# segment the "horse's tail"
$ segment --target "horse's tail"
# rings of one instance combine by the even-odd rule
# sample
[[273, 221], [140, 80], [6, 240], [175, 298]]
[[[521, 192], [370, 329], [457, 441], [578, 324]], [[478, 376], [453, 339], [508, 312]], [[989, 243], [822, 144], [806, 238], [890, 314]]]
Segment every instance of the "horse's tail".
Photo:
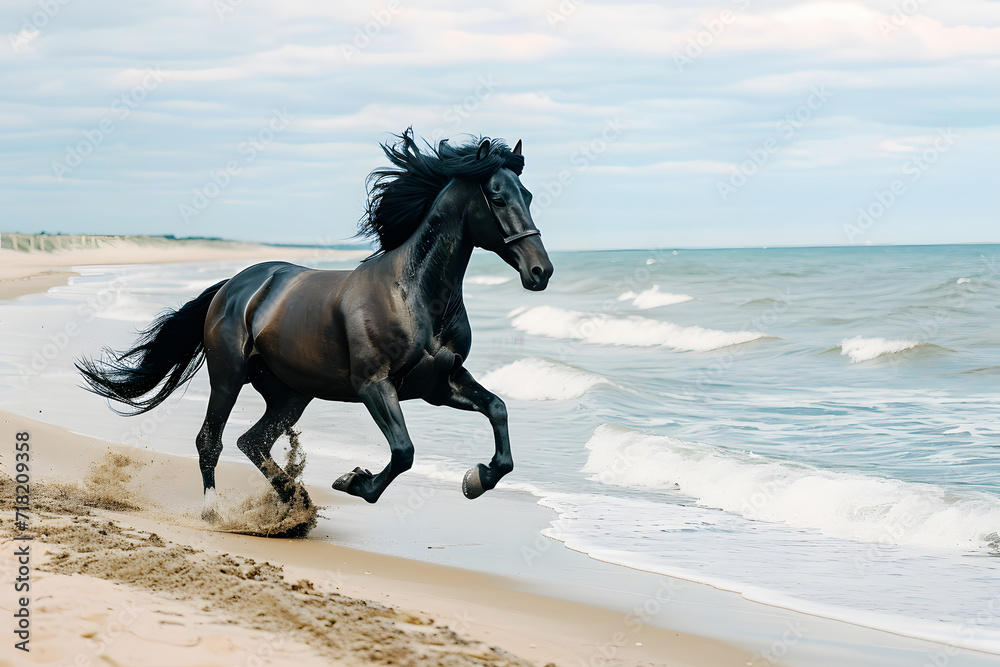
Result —
[[103, 397], [120, 402], [133, 409], [129, 411], [114, 411], [127, 415], [137, 415], [153, 409], [159, 405], [174, 391], [193, 377], [205, 360], [203, 333], [208, 310], [215, 295], [229, 279], [214, 285], [176, 311], [168, 311], [161, 314], [140, 334], [136, 344], [128, 351], [118, 352], [105, 348], [106, 361], [81, 358], [75, 365], [83, 376], [89, 390]]

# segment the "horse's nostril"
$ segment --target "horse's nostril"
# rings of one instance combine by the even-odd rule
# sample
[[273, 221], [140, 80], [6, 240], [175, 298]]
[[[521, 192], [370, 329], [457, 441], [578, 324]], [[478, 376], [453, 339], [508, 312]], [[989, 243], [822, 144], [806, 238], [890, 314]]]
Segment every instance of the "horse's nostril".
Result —
[[534, 277], [539, 278], [543, 277], [544, 271], [541, 266], [537, 266], [532, 267], [531, 272]]

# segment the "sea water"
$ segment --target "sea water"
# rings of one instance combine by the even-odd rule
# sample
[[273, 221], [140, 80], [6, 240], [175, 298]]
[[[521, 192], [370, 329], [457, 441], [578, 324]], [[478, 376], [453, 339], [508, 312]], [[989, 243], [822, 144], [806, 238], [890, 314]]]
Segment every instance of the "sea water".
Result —
[[[474, 255], [464, 288], [475, 337], [467, 368], [507, 402], [516, 469], [501, 485], [554, 512], [545, 535], [601, 560], [719, 586], [754, 600], [965, 647], [1000, 650], [1000, 246], [967, 246], [638, 251], [551, 253], [556, 272], [545, 293], [526, 292], [513, 270], [488, 253]], [[0, 357], [0, 402], [4, 408], [108, 439], [190, 456], [209, 392], [204, 370], [182, 394], [146, 417], [122, 420], [81, 389], [71, 359], [106, 345], [121, 350], [162, 308], [178, 306], [243, 265], [233, 263], [83, 268], [69, 285], [0, 305], [4, 352]], [[389, 458], [383, 438], [361, 406], [315, 402], [299, 423], [309, 459], [307, 481], [324, 484], [357, 464], [379, 470]], [[466, 467], [492, 454], [492, 435], [483, 417], [411, 402], [403, 408], [417, 449], [412, 475], [458, 483]], [[263, 403], [248, 390], [230, 420], [229, 444], [258, 417]], [[326, 261], [319, 254], [309, 264], [322, 268], [351, 268], [355, 261]], [[236, 448], [228, 445], [224, 457], [243, 460]]]

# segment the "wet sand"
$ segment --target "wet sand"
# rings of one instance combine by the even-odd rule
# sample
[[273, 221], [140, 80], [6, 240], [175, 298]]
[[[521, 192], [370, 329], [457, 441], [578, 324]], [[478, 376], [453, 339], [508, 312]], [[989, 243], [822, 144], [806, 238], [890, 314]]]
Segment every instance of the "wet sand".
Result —
[[[200, 519], [200, 483], [195, 460], [107, 443], [20, 416], [0, 413], [0, 442], [14, 442], [16, 432], [29, 432], [32, 449], [32, 507], [27, 531], [13, 531], [13, 485], [4, 483], [2, 508], [3, 570], [13, 580], [14, 534], [32, 535], [32, 653], [20, 655], [8, 641], [0, 645], [0, 659], [12, 664], [71, 664], [82, 655], [96, 664], [141, 665], [213, 665], [254, 664], [254, 656], [269, 655], [270, 664], [567, 665], [601, 661], [598, 638], [612, 637], [623, 629], [620, 612], [524, 591], [523, 581], [352, 549], [314, 540], [270, 539], [216, 531]], [[614, 655], [614, 665], [744, 665], [750, 654], [723, 643], [647, 625]], [[219, 468], [220, 488], [239, 489], [249, 497], [267, 492], [264, 481], [251, 467], [224, 463]], [[314, 500], [336, 515], [336, 495], [310, 488]], [[8, 619], [17, 601], [12, 594], [0, 596], [0, 608]], [[5, 453], [2, 469], [9, 475], [11, 460]]]

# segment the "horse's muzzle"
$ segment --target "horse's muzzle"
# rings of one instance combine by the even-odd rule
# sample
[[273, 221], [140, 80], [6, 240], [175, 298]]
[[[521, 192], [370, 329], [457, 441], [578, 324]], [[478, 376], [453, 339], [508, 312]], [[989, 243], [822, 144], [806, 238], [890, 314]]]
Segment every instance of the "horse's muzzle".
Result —
[[545, 258], [544, 262], [532, 264], [527, 271], [521, 270], [521, 277], [523, 288], [533, 291], [541, 291], [545, 289], [553, 272], [553, 264]]
[[553, 272], [553, 266], [538, 236], [534, 236], [523, 240], [509, 247], [513, 256], [506, 260], [518, 270], [523, 287], [528, 290], [535, 291], [541, 291], [545, 289]]

